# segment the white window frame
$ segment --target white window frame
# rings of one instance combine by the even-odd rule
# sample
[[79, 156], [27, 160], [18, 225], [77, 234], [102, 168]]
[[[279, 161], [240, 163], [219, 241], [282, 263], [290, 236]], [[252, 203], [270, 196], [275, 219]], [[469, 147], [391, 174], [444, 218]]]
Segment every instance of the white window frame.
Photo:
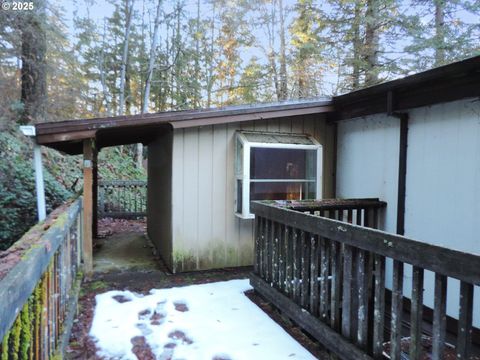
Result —
[[[250, 180], [250, 154], [251, 148], [295, 149], [302, 150], [316, 150], [316, 176], [315, 199], [320, 200], [323, 196], [323, 147], [317, 140], [310, 136], [302, 134], [264, 132], [258, 132], [259, 134], [292, 136], [299, 135], [307, 137], [312, 143], [312, 145], [297, 144], [279, 143], [252, 142], [248, 140], [242, 132], [238, 131], [235, 138], [235, 205], [235, 215], [243, 219], [252, 219], [256, 216], [250, 212], [250, 182], [275, 182], [276, 179], [264, 179]], [[237, 143], [239, 140], [243, 146], [243, 167], [242, 169], [243, 173], [240, 177], [237, 171], [237, 163], [239, 156]], [[242, 213], [237, 212], [238, 180], [242, 180]], [[280, 182], [295, 182], [304, 183], [309, 181], [306, 179], [277, 179]]]

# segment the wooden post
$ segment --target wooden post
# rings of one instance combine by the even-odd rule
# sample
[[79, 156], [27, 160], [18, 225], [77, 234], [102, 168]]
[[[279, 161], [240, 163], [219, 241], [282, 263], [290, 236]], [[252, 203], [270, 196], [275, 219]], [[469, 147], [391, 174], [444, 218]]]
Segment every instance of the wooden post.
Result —
[[93, 151], [92, 156], [93, 154], [92, 161], [92, 194], [93, 198], [92, 205], [92, 235], [95, 239], [98, 235], [98, 151], [94, 143]]
[[83, 202], [84, 210], [83, 233], [83, 248], [84, 270], [87, 277], [91, 275], [93, 270], [93, 261], [92, 257], [93, 253], [92, 248], [92, 222], [93, 200], [93, 163], [94, 141], [93, 139], [86, 139], [83, 143], [83, 148], [84, 160], [83, 167], [84, 177]]

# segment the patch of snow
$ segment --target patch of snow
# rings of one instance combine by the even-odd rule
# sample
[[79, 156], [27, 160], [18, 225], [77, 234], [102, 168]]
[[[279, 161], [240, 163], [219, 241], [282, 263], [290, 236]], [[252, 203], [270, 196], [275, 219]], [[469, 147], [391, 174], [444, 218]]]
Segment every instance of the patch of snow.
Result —
[[[100, 356], [124, 360], [137, 359], [133, 353], [131, 339], [137, 336], [143, 336], [158, 360], [164, 358], [201, 360], [222, 359], [240, 360], [245, 359], [316, 359], [256, 305], [245, 296], [244, 292], [251, 289], [247, 279], [157, 290], [151, 290], [150, 294], [143, 296], [127, 291], [110, 291], [96, 296], [96, 306], [90, 334], [96, 341]], [[184, 304], [187, 309], [177, 310], [175, 304]], [[130, 300], [120, 302], [115, 299]]]

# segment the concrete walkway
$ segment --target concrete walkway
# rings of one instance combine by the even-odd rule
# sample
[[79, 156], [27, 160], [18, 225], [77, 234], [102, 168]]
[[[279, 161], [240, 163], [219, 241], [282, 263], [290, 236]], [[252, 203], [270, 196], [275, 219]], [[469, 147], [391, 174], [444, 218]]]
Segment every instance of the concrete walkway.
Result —
[[97, 247], [94, 251], [94, 258], [93, 260], [94, 272], [99, 273], [116, 272], [137, 271], [148, 272], [158, 270], [163, 270], [159, 260], [154, 254], [154, 250], [153, 246], [143, 233], [131, 232], [124, 232], [126, 233], [114, 234], [103, 239], [97, 240]]

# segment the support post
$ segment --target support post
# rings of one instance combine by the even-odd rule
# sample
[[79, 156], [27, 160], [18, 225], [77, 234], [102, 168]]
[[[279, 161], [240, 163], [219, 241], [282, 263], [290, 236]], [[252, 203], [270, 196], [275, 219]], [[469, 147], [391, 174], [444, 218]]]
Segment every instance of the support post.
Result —
[[92, 235], [92, 224], [93, 202], [93, 155], [95, 143], [94, 139], [86, 139], [83, 143], [83, 151], [84, 159], [83, 163], [84, 183], [83, 195], [84, 197], [83, 202], [84, 210], [83, 233], [83, 244], [84, 266], [84, 270], [87, 277], [91, 275], [93, 271], [93, 258]]
[[35, 180], [36, 188], [37, 202], [38, 220], [41, 221], [45, 220], [46, 216], [46, 207], [45, 196], [44, 183], [42, 163], [41, 152], [40, 144], [34, 143], [34, 158]]
[[98, 235], [98, 152], [95, 145], [93, 149], [92, 174], [93, 177], [92, 182], [92, 194], [93, 198], [92, 205], [92, 235], [95, 239]]

